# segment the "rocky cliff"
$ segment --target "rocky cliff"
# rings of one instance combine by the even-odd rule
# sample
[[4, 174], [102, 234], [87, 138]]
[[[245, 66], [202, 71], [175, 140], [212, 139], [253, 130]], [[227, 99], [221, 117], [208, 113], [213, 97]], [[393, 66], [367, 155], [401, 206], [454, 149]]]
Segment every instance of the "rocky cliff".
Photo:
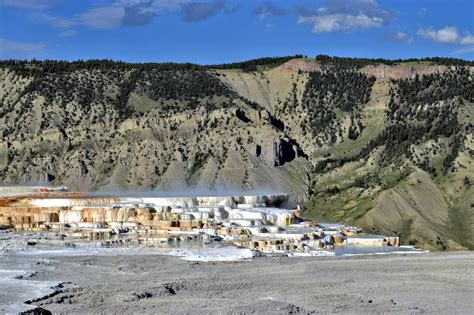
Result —
[[42, 183], [62, 184], [78, 190], [108, 190], [237, 191], [248, 190], [287, 193], [306, 205], [306, 213], [321, 218], [363, 225], [367, 228], [401, 235], [405, 242], [428, 244], [433, 247], [470, 247], [473, 243], [472, 233], [458, 232], [472, 229], [473, 219], [472, 179], [474, 94], [472, 63], [461, 61], [417, 61], [389, 63], [340, 59], [304, 59], [300, 58], [273, 65], [257, 66], [253, 72], [223, 67], [212, 68], [186, 64], [130, 64], [101, 61], [67, 63], [59, 62], [2, 62], [0, 68], [0, 181], [7, 184]]

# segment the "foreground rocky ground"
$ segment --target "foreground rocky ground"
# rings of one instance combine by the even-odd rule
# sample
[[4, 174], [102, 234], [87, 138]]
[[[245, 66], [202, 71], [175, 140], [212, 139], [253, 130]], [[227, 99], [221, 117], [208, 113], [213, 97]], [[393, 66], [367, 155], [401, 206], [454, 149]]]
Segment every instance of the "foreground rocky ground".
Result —
[[51, 296], [38, 299], [33, 304], [55, 313], [225, 313], [377, 313], [431, 313], [450, 314], [455, 313], [468, 314], [474, 309], [474, 273], [474, 252], [448, 252], [444, 253], [415, 254], [404, 256], [370, 256], [335, 258], [326, 257], [313, 258], [263, 257], [250, 261], [228, 262], [191, 262], [168, 256], [102, 256], [58, 257], [38, 262], [38, 271], [29, 275], [29, 280], [42, 280], [62, 282]]

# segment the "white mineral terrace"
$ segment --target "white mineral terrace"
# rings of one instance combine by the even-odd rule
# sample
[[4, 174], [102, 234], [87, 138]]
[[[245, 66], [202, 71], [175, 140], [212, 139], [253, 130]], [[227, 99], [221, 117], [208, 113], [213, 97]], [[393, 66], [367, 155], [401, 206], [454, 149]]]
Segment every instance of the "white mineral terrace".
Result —
[[148, 205], [161, 207], [165, 206], [186, 208], [200, 206], [226, 206], [235, 207], [239, 206], [245, 208], [260, 204], [264, 205], [269, 204], [281, 204], [289, 201], [288, 195], [278, 194], [280, 195], [248, 195], [226, 196], [204, 196], [170, 197], [121, 197], [101, 195], [88, 198], [70, 198], [66, 197], [60, 198], [31, 198], [28, 204], [38, 207], [64, 207], [86, 205], [105, 205], [109, 204], [118, 205], [131, 205], [135, 204], [142, 205]]
[[215, 196], [159, 197], [148, 196], [139, 196], [95, 195], [66, 192], [64, 187], [52, 188], [37, 187], [19, 188], [0, 188], [0, 192], [15, 193], [15, 197], [0, 199], [0, 225], [12, 227], [18, 230], [41, 231], [60, 231], [69, 235], [87, 237], [94, 240], [99, 240], [103, 246], [113, 246], [117, 244], [153, 244], [201, 239], [201, 240], [231, 244], [265, 254], [285, 254], [295, 256], [315, 256], [325, 254], [329, 250], [351, 247], [396, 248], [400, 245], [398, 237], [389, 237], [364, 234], [356, 227], [339, 224], [319, 224], [315, 221], [305, 220], [299, 206], [292, 208], [289, 196], [284, 194]]

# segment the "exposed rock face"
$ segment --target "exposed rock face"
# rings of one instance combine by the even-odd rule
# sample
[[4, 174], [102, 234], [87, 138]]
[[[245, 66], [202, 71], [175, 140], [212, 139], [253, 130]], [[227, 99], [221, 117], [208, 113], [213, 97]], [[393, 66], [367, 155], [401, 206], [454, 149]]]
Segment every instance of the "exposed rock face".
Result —
[[439, 66], [435, 65], [429, 66], [420, 65], [416, 66], [402, 65], [391, 66], [385, 65], [369, 65], [360, 70], [363, 73], [370, 76], [374, 76], [378, 79], [402, 79], [412, 78], [419, 74], [419, 76], [436, 73], [441, 73], [447, 70], [449, 68], [446, 66]]
[[[192, 102], [174, 101], [184, 107], [173, 112], [160, 110], [165, 98], [150, 99], [154, 92], [146, 92], [139, 81], [129, 96], [127, 107], [132, 110], [136, 107], [140, 114], [120, 118], [121, 113], [114, 99], [125, 79], [125, 73], [101, 71], [91, 73], [81, 70], [48, 76], [45, 81], [52, 80], [56, 85], [76, 83], [66, 90], [45, 88], [22, 96], [22, 102], [33, 102], [34, 106], [29, 107], [15, 101], [21, 92], [29, 86], [29, 82], [13, 71], [5, 68], [0, 70], [0, 78], [4, 83], [12, 86], [12, 90], [2, 88], [0, 95], [8, 106], [2, 107], [0, 150], [0, 180], [4, 183], [61, 183], [78, 190], [111, 189], [148, 189], [171, 190], [191, 186], [206, 190], [222, 188], [232, 191], [255, 188], [265, 181], [265, 187], [280, 191], [292, 192], [300, 201], [307, 198], [308, 186], [306, 173], [309, 165], [304, 162], [292, 169], [282, 171], [293, 173], [293, 178], [302, 178], [297, 183], [293, 180], [286, 182], [275, 179], [272, 174], [273, 160], [264, 158], [268, 150], [271, 154], [273, 139], [280, 137], [283, 132], [270, 123], [270, 113], [260, 108], [256, 109], [237, 98], [231, 89], [220, 86], [228, 96], [223, 96], [223, 105], [216, 100], [204, 100], [201, 107]], [[85, 85], [99, 89], [87, 100], [77, 100]], [[213, 108], [206, 108], [207, 104], [213, 104]], [[70, 94], [71, 99], [66, 99], [65, 94]], [[15, 110], [22, 111], [20, 116]]]
[[[0, 65], [0, 182], [8, 184], [41, 183], [63, 184], [75, 190], [161, 190], [181, 191], [190, 189], [240, 191], [261, 188], [287, 192], [301, 202], [314, 198], [307, 206], [310, 211], [336, 221], [352, 222], [357, 221], [370, 225], [378, 211], [374, 211], [381, 196], [390, 196], [391, 210], [401, 207], [406, 215], [416, 208], [413, 200], [384, 192], [398, 185], [419, 169], [427, 170], [445, 199], [441, 211], [445, 214], [451, 211], [462, 216], [450, 215], [448, 219], [464, 223], [464, 215], [472, 212], [471, 206], [474, 141], [471, 135], [474, 115], [472, 94], [462, 92], [472, 90], [472, 66], [464, 67], [468, 74], [459, 72], [460, 67], [442, 64], [409, 62], [392, 65], [371, 65], [360, 68], [343, 67], [344, 71], [307, 59], [297, 59], [253, 73], [236, 70], [212, 70], [191, 66], [161, 66], [140, 68], [129, 65], [98, 64], [85, 66], [63, 67], [52, 66], [33, 75], [30, 68], [47, 66], [35, 64]], [[393, 95], [401, 87], [389, 79], [408, 79], [436, 73], [448, 74], [446, 77], [435, 77], [419, 85], [410, 80], [403, 84], [413, 90], [420, 89], [417, 94], [404, 90], [403, 95]], [[431, 224], [429, 236], [450, 237], [447, 221], [444, 227], [436, 230]], [[399, 217], [392, 227], [383, 227], [390, 232], [399, 232], [403, 222]], [[458, 82], [446, 91], [449, 82]]]
[[301, 70], [302, 71], [317, 71], [321, 70], [321, 65], [315, 62], [308, 61], [303, 59], [295, 59], [289, 61], [282, 65], [282, 68], [287, 69], [289, 69], [295, 71]]
[[290, 143], [283, 139], [279, 139], [274, 142], [273, 143], [273, 165], [276, 166], [281, 166], [286, 163], [289, 162], [293, 161], [297, 156], [297, 150]]
[[247, 116], [245, 112], [243, 110], [239, 109], [237, 109], [236, 112], [236, 117], [243, 121], [245, 123], [247, 123], [251, 121]]
[[50, 174], [46, 172], [40, 172], [38, 173], [34, 172], [30, 172], [23, 174], [23, 175], [20, 180], [20, 182], [27, 183], [49, 183], [54, 181], [55, 177], [55, 176]]

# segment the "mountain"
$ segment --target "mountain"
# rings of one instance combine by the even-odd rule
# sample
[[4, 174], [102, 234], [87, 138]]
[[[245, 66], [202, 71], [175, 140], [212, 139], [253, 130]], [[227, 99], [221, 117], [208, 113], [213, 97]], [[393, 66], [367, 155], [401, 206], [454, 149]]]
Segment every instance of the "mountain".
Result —
[[103, 60], [69, 62], [55, 61], [4, 61], [0, 63], [0, 182], [9, 184], [46, 182], [65, 185], [78, 190], [161, 190], [176, 192], [192, 189], [198, 191], [235, 191], [242, 190], [286, 192], [304, 205], [306, 216], [358, 225], [370, 231], [401, 235], [404, 243], [439, 249], [474, 248], [473, 128], [474, 116], [474, 63], [458, 59], [436, 58], [403, 60], [359, 59], [318, 56], [314, 58], [293, 57], [265, 58], [224, 65], [202, 66], [190, 64], [157, 63], [133, 64]]

